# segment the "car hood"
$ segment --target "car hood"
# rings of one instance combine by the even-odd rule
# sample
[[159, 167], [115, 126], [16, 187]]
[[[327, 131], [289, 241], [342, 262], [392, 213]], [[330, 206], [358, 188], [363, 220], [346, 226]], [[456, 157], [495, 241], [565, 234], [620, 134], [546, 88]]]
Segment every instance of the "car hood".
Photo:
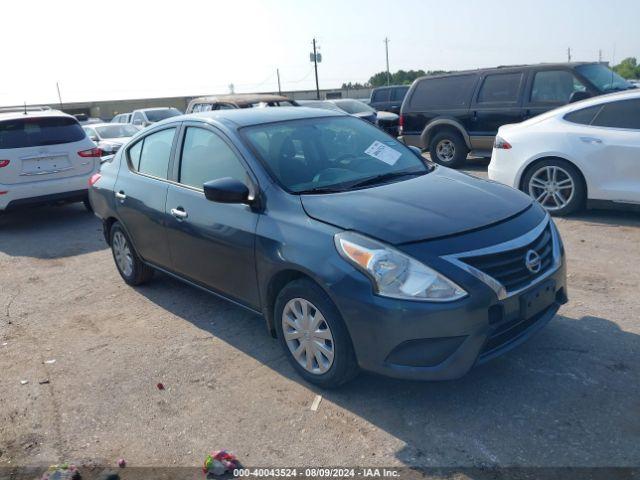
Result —
[[437, 167], [430, 173], [407, 180], [354, 191], [329, 194], [311, 194], [301, 195], [301, 202], [308, 215], [317, 220], [348, 230], [353, 230], [392, 244], [397, 244], [434, 239], [484, 227], [499, 222], [515, 215], [529, 207], [532, 201], [529, 197], [518, 191], [498, 183], [480, 179], [443, 167]]

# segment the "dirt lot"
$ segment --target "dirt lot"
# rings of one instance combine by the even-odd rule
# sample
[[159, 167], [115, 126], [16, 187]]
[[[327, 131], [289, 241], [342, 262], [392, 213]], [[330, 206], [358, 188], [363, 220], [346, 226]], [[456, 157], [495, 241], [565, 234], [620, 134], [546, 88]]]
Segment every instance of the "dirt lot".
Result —
[[[568, 253], [570, 301], [538, 336], [507, 355], [474, 370], [463, 379], [442, 383], [419, 383], [393, 380], [365, 374], [339, 391], [322, 392], [303, 383], [288, 364], [276, 342], [268, 335], [260, 318], [160, 274], [146, 287], [131, 288], [122, 283], [103, 239], [99, 222], [79, 205], [41, 209], [0, 216], [0, 467], [48, 464], [63, 460], [111, 465], [121, 456], [131, 465], [200, 465], [207, 451], [225, 447], [237, 453], [246, 466], [386, 465], [391, 466], [640, 466], [640, 214], [594, 211], [557, 221]], [[317, 393], [324, 396], [316, 412], [309, 409]], [[160, 391], [155, 386], [161, 381], [167, 389]], [[482, 173], [483, 165], [469, 170]]]

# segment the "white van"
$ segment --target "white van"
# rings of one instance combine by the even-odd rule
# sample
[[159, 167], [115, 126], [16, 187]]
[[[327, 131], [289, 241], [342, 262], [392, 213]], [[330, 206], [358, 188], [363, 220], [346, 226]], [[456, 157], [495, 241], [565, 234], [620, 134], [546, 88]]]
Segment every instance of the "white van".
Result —
[[81, 201], [90, 209], [87, 196], [89, 178], [99, 170], [101, 152], [88, 137], [76, 119], [71, 116], [57, 110], [30, 111], [0, 113], [0, 212], [25, 205]]

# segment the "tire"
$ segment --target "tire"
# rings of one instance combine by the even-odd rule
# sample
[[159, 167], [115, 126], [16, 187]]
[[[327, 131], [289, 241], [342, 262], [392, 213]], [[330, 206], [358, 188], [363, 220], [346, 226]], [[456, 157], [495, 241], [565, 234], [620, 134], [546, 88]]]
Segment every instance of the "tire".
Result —
[[[134, 286], [140, 285], [150, 280], [154, 272], [152, 268], [142, 262], [133, 247], [126, 233], [118, 221], [112, 225], [110, 232], [110, 243], [115, 263], [119, 273], [127, 284]], [[124, 261], [122, 256], [128, 257]]]
[[94, 211], [88, 197], [85, 197], [83, 200], [83, 204], [86, 210], [90, 213], [94, 213]]
[[565, 216], [576, 212], [584, 208], [586, 200], [586, 187], [582, 175], [572, 164], [562, 159], [550, 158], [537, 163], [527, 169], [522, 181], [521, 190], [540, 202], [543, 207], [553, 216]]
[[469, 150], [462, 136], [457, 132], [450, 130], [446, 130], [436, 134], [430, 141], [429, 150], [432, 161], [444, 166], [452, 168], [460, 168], [465, 165]]
[[[274, 321], [278, 338], [287, 357], [297, 372], [308, 382], [324, 388], [335, 388], [351, 380], [357, 376], [359, 369], [349, 334], [339, 312], [327, 294], [315, 283], [307, 279], [300, 279], [287, 284], [277, 296], [274, 309]], [[308, 303], [309, 313], [315, 319], [319, 312], [323, 318], [315, 328], [307, 328], [307, 332], [303, 333], [304, 329], [303, 319], [299, 322], [291, 314], [299, 305], [303, 309], [300, 300]], [[313, 346], [315, 341], [333, 354], [330, 366], [326, 356], [320, 354], [323, 366], [316, 355], [311, 355], [311, 371], [300, 363], [308, 364], [306, 360], [309, 352], [304, 345]], [[291, 339], [291, 334], [295, 331], [294, 324], [299, 327], [300, 338]], [[292, 348], [301, 348], [300, 361], [295, 357]], [[321, 337], [314, 337], [313, 331], [322, 333]], [[285, 316], [294, 322], [285, 324]], [[285, 337], [285, 327], [289, 336]], [[329, 336], [332, 340], [327, 340], [327, 330]]]

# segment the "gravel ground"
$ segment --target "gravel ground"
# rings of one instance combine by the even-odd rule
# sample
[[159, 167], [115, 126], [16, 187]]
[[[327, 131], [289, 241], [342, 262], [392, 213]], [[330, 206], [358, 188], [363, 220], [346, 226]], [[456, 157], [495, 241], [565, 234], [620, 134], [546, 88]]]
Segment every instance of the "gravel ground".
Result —
[[[132, 466], [196, 466], [212, 449], [229, 448], [248, 466], [434, 466], [438, 467], [551, 466], [640, 466], [640, 231], [640, 214], [593, 211], [557, 221], [568, 253], [570, 301], [541, 333], [511, 353], [475, 369], [458, 381], [433, 383], [399, 381], [365, 374], [338, 391], [320, 391], [300, 381], [258, 317], [160, 274], [148, 285], [133, 289], [122, 282], [102, 237], [100, 223], [79, 205], [38, 209], [0, 216], [0, 467], [46, 465], [68, 459], [84, 464], [112, 464], [121, 456]], [[467, 169], [476, 175], [486, 171], [486, 162], [472, 165]], [[323, 397], [316, 412], [310, 408], [317, 394]]]

